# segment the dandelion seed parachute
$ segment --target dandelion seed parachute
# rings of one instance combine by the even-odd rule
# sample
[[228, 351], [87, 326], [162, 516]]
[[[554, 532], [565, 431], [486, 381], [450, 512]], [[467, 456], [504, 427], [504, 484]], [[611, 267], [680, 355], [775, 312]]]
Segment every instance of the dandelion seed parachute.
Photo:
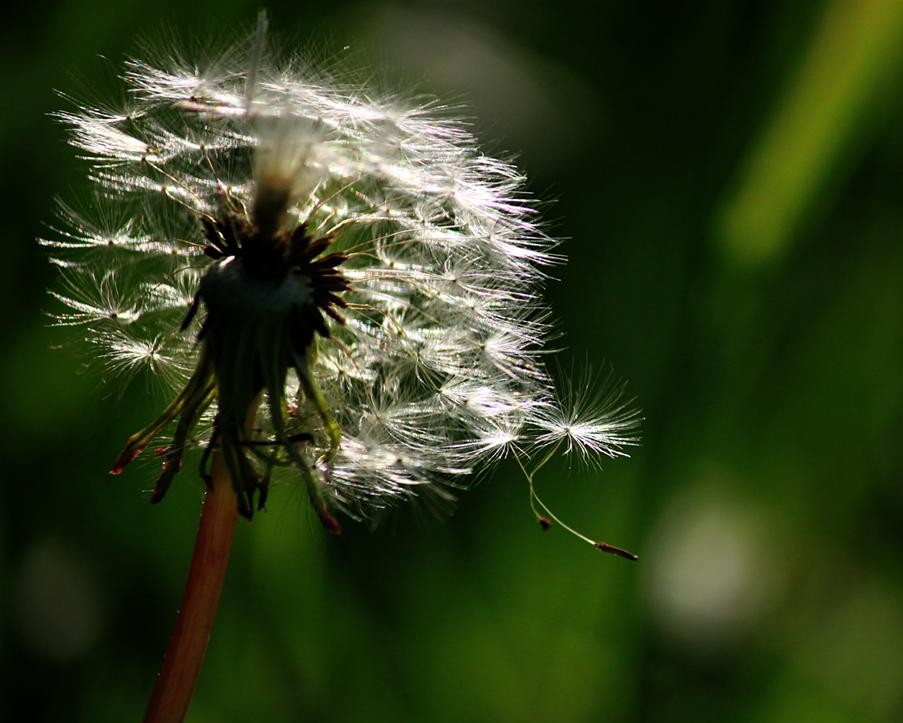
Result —
[[[332, 507], [360, 517], [415, 494], [465, 486], [479, 469], [509, 453], [565, 443], [566, 451], [617, 456], [632, 442], [636, 419], [621, 407], [562, 407], [542, 360], [550, 321], [540, 293], [550, 265], [560, 261], [514, 166], [483, 154], [468, 131], [433, 100], [412, 103], [332, 80], [299, 60], [272, 61], [257, 41], [249, 51], [232, 50], [203, 67], [171, 58], [160, 64], [130, 59], [123, 75], [128, 101], [126, 110], [81, 106], [56, 116], [71, 129], [71, 142], [88, 162], [95, 193], [85, 209], [60, 203], [60, 231], [44, 241], [62, 272], [58, 324], [80, 326], [109, 370], [133, 375], [143, 369], [165, 380], [175, 397], [160, 418], [131, 439], [114, 472], [175, 423], [153, 499], [161, 498], [190, 446], [222, 446], [244, 516], [263, 504], [273, 467], [291, 466], [301, 474], [326, 527], [336, 527]], [[248, 410], [264, 398], [252, 440], [241, 433]]]

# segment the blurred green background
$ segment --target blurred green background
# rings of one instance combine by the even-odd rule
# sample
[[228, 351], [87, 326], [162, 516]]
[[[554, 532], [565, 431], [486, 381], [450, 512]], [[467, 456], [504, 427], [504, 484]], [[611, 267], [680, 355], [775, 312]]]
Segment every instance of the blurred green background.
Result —
[[[540, 482], [556, 512], [590, 533], [639, 552], [638, 564], [600, 555], [557, 530], [542, 535], [529, 512], [526, 486], [511, 463], [463, 498], [451, 520], [424, 524], [408, 512], [375, 531], [353, 524], [340, 539], [326, 539], [295, 488], [274, 489], [268, 512], [240, 526], [217, 627], [188, 721], [460, 721], [832, 723], [903, 720], [903, 373], [903, 3], [893, 0], [730, 2], [523, 2], [268, 3], [276, 38], [369, 68], [398, 88], [415, 87], [469, 104], [488, 150], [516, 150], [537, 194], [558, 200], [547, 213], [571, 260], [549, 292], [566, 336], [566, 356], [615, 366], [644, 410], [644, 442], [630, 460], [607, 463], [601, 472], [549, 466]], [[77, 191], [85, 171], [47, 113], [63, 105], [51, 89], [78, 93], [105, 75], [101, 54], [115, 66], [148, 34], [158, 37], [170, 26], [199, 40], [242, 33], [253, 25], [258, 3], [201, 0], [151, 3], [83, 1], [22, 4], [0, 28], [2, 194], [6, 257], [0, 267], [3, 316], [0, 537], [0, 718], [11, 721], [136, 721], [140, 718], [171, 629], [192, 547], [202, 488], [186, 474], [159, 508], [145, 502], [152, 473], [138, 468], [117, 479], [105, 474], [126, 436], [148, 420], [159, 402], [140, 381], [122, 394], [80, 371], [81, 359], [71, 350], [51, 350], [68, 336], [46, 326], [52, 270], [32, 241], [51, 217], [52, 197]]]

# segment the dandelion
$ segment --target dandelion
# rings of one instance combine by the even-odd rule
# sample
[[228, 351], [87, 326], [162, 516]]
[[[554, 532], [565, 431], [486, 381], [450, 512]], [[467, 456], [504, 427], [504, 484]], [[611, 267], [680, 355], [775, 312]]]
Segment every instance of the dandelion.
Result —
[[[556, 393], [544, 360], [551, 327], [541, 291], [553, 265], [561, 261], [513, 164], [483, 155], [471, 134], [434, 100], [407, 101], [336, 80], [297, 59], [281, 63], [267, 50], [263, 20], [250, 43], [199, 66], [174, 54], [159, 63], [130, 59], [122, 76], [128, 95], [125, 109], [79, 106], [56, 117], [71, 128], [71, 142], [88, 162], [94, 194], [84, 209], [61, 202], [59, 230], [45, 241], [62, 273], [55, 323], [80, 327], [107, 370], [133, 377], [144, 370], [170, 388], [170, 402], [155, 420], [129, 438], [111, 473], [118, 474], [147, 447], [155, 447], [163, 465], [150, 500], [162, 500], [191, 449], [200, 448], [200, 474], [208, 487], [195, 561], [208, 543], [216, 548], [224, 572], [235, 513], [250, 518], [265, 505], [273, 475], [283, 469], [304, 485], [313, 508], [327, 531], [340, 532], [339, 512], [361, 519], [411, 497], [449, 498], [494, 462], [511, 455], [523, 466], [540, 523], [555, 519], [535, 494], [534, 474], [554, 453], [619, 456], [634, 440], [637, 417], [611, 396], [598, 405], [581, 392], [571, 402]], [[168, 696], [179, 684], [190, 694], [196, 676], [165, 669], [204, 654], [185, 608], [200, 594], [203, 606], [215, 608], [222, 576], [193, 566], [176, 633], [147, 720], [178, 719]], [[631, 555], [606, 544], [605, 551]]]

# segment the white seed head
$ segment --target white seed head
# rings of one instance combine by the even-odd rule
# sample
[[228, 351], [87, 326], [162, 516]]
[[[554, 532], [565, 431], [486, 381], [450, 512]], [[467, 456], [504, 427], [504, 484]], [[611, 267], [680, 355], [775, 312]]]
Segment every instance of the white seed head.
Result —
[[[601, 407], [579, 389], [568, 402], [556, 394], [543, 360], [551, 328], [541, 292], [550, 266], [563, 260], [542, 228], [520, 172], [508, 162], [483, 155], [472, 135], [434, 100], [410, 102], [329, 78], [298, 58], [275, 62], [257, 40], [249, 51], [232, 50], [203, 67], [173, 59], [159, 65], [132, 58], [123, 76], [129, 106], [121, 111], [83, 106], [56, 116], [71, 129], [71, 142], [89, 162], [94, 194], [85, 207], [59, 203], [59, 230], [43, 242], [61, 269], [63, 281], [55, 296], [67, 309], [53, 315], [57, 324], [81, 326], [109, 370], [131, 376], [143, 369], [179, 389], [202, 351], [190, 334], [179, 334], [179, 323], [205, 282], [205, 304], [221, 293], [243, 308], [264, 303], [234, 293], [239, 275], [227, 274], [229, 260], [210, 253], [210, 219], [242, 219], [251, 227], [277, 233], [303, 227], [311, 239], [330, 239], [348, 286], [313, 346], [312, 373], [342, 434], [339, 448], [330, 452], [329, 434], [293, 371], [285, 379], [287, 431], [279, 431], [281, 411], [267, 410], [258, 419], [275, 436], [308, 431], [313, 441], [297, 450], [320, 475], [327, 499], [360, 516], [417, 493], [464, 486], [480, 468], [503, 457], [561, 443], [584, 456], [624, 454], [637, 420], [624, 406], [603, 398]], [[280, 309], [315, 293], [308, 290], [287, 300], [273, 292], [266, 302]], [[202, 418], [193, 439], [209, 437]]]

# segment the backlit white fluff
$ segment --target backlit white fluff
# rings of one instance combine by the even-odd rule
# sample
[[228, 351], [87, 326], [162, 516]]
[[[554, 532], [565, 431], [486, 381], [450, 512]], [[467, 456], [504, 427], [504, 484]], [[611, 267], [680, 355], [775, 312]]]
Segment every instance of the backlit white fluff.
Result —
[[[305, 223], [317, 237], [333, 236], [333, 249], [349, 255], [341, 270], [352, 286], [345, 294], [344, 326], [328, 319], [330, 338], [319, 338], [315, 374], [342, 432], [339, 453], [325, 465], [326, 443], [319, 438], [303, 452], [319, 470], [330, 501], [361, 516], [424, 490], [464, 487], [482, 465], [546, 445], [587, 455], [618, 455], [632, 442], [637, 418], [610, 399], [595, 407], [582, 397], [564, 407], [543, 364], [550, 317], [540, 293], [550, 265], [561, 261], [513, 164], [483, 155], [471, 134], [434, 100], [410, 102], [326, 77], [298, 59], [276, 62], [258, 49], [245, 52], [233, 50], [202, 65], [171, 59], [158, 64], [132, 59], [122, 77], [129, 98], [126, 111], [81, 106], [56, 116], [72, 130], [71, 142], [88, 161], [95, 192], [86, 209], [61, 203], [59, 232], [45, 240], [64, 275], [57, 297], [67, 309], [53, 316], [59, 324], [81, 326], [109, 370], [132, 376], [142, 369], [161, 377], [175, 390], [184, 383], [199, 350], [192, 334], [177, 331], [208, 263], [198, 218], [216, 215], [225, 202], [249, 209], [266, 183], [289, 193], [290, 223]], [[288, 414], [300, 428], [319, 429], [319, 420], [299, 394], [297, 377], [288, 375]], [[210, 420], [198, 427], [195, 442], [202, 442]]]

